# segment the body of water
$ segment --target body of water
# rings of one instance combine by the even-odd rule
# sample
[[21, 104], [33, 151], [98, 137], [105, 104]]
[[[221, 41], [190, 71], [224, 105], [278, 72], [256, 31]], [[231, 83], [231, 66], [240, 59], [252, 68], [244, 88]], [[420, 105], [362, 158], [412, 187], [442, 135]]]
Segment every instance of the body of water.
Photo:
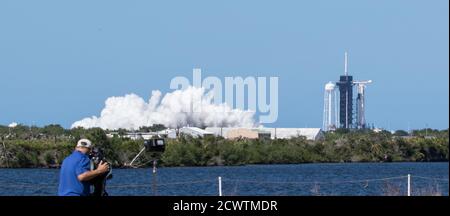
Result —
[[[114, 169], [112, 179], [107, 182], [107, 191], [111, 196], [124, 195], [136, 196], [183, 195], [218, 195], [219, 175], [222, 179], [222, 189], [223, 195], [298, 195], [302, 196], [317, 195], [355, 195], [359, 196], [372, 195], [407, 195], [407, 174], [411, 174], [411, 189], [412, 195], [449, 195], [449, 162], [443, 163], [359, 163], [275, 165], [258, 165], [215, 167], [185, 167], [159, 168], [156, 175], [152, 174], [152, 168], [140, 169]], [[56, 195], [58, 182], [59, 169], [0, 169], [0, 195], [10, 195], [17, 196], [30, 195], [34, 196], [43, 195]]]

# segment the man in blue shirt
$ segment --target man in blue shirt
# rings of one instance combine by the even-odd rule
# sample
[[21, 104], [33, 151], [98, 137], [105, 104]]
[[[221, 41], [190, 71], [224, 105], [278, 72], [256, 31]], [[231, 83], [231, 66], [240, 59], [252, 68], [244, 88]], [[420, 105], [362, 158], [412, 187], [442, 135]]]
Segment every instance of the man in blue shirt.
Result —
[[92, 144], [90, 140], [86, 139], [82, 139], [78, 141], [78, 142], [74, 152], [66, 158], [64, 160], [60, 172], [60, 179], [58, 191], [59, 196], [90, 196], [90, 185], [89, 181], [92, 179], [109, 171], [109, 165], [102, 161], [101, 161], [96, 170], [91, 170], [90, 161], [88, 155], [92, 148]]

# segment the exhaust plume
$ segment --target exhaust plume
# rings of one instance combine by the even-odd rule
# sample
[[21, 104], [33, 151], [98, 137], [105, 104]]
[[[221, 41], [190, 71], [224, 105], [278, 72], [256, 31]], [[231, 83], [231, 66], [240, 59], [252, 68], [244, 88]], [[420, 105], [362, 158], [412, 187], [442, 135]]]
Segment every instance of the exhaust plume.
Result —
[[119, 97], [111, 97], [106, 100], [105, 105], [99, 117], [94, 116], [77, 121], [72, 124], [71, 128], [80, 127], [86, 128], [99, 127], [105, 129], [117, 129], [121, 128], [128, 129], [138, 129], [143, 126], [150, 126], [154, 124], [162, 124], [167, 127], [174, 128], [186, 126], [207, 127], [255, 127], [254, 118], [255, 112], [248, 110], [233, 109], [225, 103], [217, 104], [213, 102], [213, 93], [206, 92], [204, 88], [189, 87], [184, 90], [178, 90], [165, 94], [163, 98], [161, 91], [152, 91], [152, 95], [148, 102], [134, 93]]

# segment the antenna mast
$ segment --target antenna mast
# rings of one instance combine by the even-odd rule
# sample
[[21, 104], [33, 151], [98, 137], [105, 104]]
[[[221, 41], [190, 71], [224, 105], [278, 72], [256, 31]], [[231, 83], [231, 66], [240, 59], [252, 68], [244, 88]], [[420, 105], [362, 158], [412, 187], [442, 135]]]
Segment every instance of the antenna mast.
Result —
[[344, 67], [345, 76], [348, 76], [348, 55], [346, 51], [345, 54], [345, 64], [344, 62], [345, 67], [344, 65], [345, 69]]

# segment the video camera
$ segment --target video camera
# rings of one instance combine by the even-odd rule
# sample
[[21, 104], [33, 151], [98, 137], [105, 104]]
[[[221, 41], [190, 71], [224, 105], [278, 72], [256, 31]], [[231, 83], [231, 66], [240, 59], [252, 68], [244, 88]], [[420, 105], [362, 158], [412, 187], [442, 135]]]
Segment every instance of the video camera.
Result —
[[148, 151], [153, 151], [160, 152], [164, 152], [165, 148], [165, 139], [161, 138], [151, 138], [153, 139], [145, 140], [144, 142], [144, 146], [147, 152]]
[[[108, 196], [108, 194], [106, 191], [106, 180], [108, 180], [112, 178], [112, 168], [110, 164], [109, 172], [106, 173], [102, 175], [96, 177], [90, 181], [94, 188], [94, 192], [90, 195], [95, 196]], [[103, 152], [100, 148], [93, 148], [89, 154], [89, 157], [91, 161], [91, 170], [93, 170], [97, 168], [101, 161], [108, 163], [105, 159]]]
[[107, 162], [105, 161], [104, 160], [104, 155], [102, 150], [98, 148], [94, 148], [90, 151], [89, 156], [89, 158], [96, 164], [98, 165], [100, 162], [101, 161]]
[[153, 154], [152, 158], [156, 158], [158, 157], [157, 155], [161, 156], [160, 155], [161, 152], [164, 152], [165, 148], [165, 143], [166, 143], [164, 138], [162, 138], [156, 137], [158, 138], [153, 138], [146, 140], [144, 140], [144, 146], [136, 156], [132, 159], [130, 163], [127, 164], [127, 166], [134, 167], [133, 164], [144, 151], [150, 152]]

